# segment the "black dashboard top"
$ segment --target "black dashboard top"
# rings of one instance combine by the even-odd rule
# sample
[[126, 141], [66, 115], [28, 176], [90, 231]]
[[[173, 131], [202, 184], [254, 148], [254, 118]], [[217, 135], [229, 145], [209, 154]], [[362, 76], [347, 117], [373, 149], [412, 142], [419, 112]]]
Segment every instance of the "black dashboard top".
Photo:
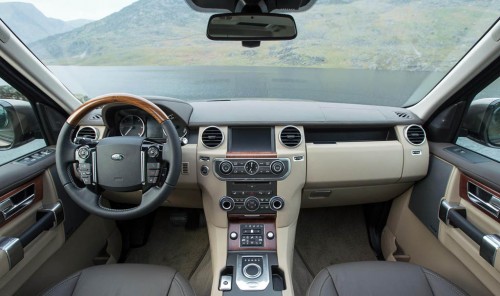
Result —
[[[195, 127], [213, 125], [226, 125], [230, 126], [245, 125], [257, 126], [262, 125], [293, 125], [316, 126], [387, 126], [417, 124], [421, 124], [422, 120], [410, 111], [404, 108], [379, 106], [307, 101], [279, 100], [248, 100], [198, 101], [188, 102], [166, 97], [146, 97], [166, 111], [174, 113], [176, 117], [190, 127]], [[96, 115], [92, 113], [82, 121], [82, 125], [89, 124], [96, 125], [96, 121], [89, 118]], [[109, 108], [104, 108], [102, 116], [106, 118], [106, 113]]]

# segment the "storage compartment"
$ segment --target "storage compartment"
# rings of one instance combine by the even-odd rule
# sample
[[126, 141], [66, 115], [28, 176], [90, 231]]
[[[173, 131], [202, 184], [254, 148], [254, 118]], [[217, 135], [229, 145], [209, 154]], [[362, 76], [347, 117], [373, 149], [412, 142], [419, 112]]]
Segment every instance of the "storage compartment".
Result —
[[314, 144], [310, 143], [306, 144], [307, 154], [307, 169], [306, 188], [324, 188], [344, 186], [354, 186], [388, 184], [398, 182], [402, 176], [403, 166], [403, 147], [399, 141], [375, 141], [373, 142], [345, 142], [333, 144]]

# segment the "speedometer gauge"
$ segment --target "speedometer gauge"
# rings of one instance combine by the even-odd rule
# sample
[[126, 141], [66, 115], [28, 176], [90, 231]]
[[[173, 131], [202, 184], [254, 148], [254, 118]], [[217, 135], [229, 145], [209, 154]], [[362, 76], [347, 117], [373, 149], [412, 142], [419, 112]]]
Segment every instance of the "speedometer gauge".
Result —
[[145, 131], [145, 124], [143, 120], [138, 116], [136, 115], [126, 115], [120, 122], [119, 126], [120, 134], [123, 136], [143, 136], [143, 135]]

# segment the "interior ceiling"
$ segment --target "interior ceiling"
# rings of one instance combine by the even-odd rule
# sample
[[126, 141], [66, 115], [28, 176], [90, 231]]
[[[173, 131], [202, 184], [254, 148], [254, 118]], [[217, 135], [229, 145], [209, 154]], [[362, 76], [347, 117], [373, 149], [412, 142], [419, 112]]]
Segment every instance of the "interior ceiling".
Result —
[[[267, 7], [267, 12], [271, 12], [277, 10], [293, 10], [300, 11], [306, 9], [317, 0], [186, 0], [192, 7], [198, 10], [228, 10], [232, 12], [245, 12], [245, 10], [241, 11], [243, 7], [250, 8], [263, 8]], [[248, 12], [256, 12], [251, 10]]]

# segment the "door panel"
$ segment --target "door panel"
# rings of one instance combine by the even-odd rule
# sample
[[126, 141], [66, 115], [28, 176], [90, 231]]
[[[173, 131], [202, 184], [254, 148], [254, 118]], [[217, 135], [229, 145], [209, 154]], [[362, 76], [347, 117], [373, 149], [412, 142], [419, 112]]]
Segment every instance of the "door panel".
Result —
[[[484, 236], [493, 234], [500, 235], [500, 226], [498, 219], [471, 201], [468, 195], [468, 182], [473, 184], [471, 188], [486, 201], [485, 195], [477, 193], [478, 187], [498, 196], [498, 192], [491, 187], [499, 187], [495, 182], [500, 182], [500, 178], [495, 180], [489, 170], [483, 168], [496, 168], [495, 173], [500, 171], [500, 163], [468, 150], [465, 156], [450, 151], [457, 149], [464, 149], [451, 144], [440, 144], [430, 143], [431, 161], [428, 176], [414, 187], [411, 193], [398, 199], [394, 204], [383, 237], [384, 242], [383, 247], [385, 257], [396, 261], [403, 253], [412, 262], [428, 267], [456, 283], [472, 295], [496, 294], [500, 291], [500, 251], [491, 263], [480, 254], [489, 248], [483, 243]], [[466, 225], [478, 233], [475, 241], [454, 221], [447, 220], [448, 214], [443, 217], [443, 200], [448, 205], [465, 216]], [[488, 186], [484, 185], [483, 180], [488, 180]], [[476, 173], [471, 177], [471, 170]]]
[[[63, 223], [38, 235], [33, 241], [24, 247], [22, 260], [18, 262], [15, 266], [9, 267], [8, 259], [5, 252], [1, 251], [0, 262], [0, 291], [2, 291], [2, 295], [10, 295], [16, 292], [19, 287], [52, 255], [64, 244], [65, 239]], [[36, 194], [40, 196], [40, 199], [29, 206], [21, 213], [10, 219], [0, 228], [0, 237], [18, 237], [29, 228], [36, 223], [37, 216], [37, 212], [45, 206], [55, 204], [58, 200], [55, 186], [49, 173], [47, 171], [20, 186], [19, 188], [36, 184]], [[14, 192], [20, 189], [14, 189]]]
[[[500, 290], [500, 270], [497, 269], [480, 256], [480, 246], [461, 230], [445, 223], [440, 220], [439, 239], [441, 243], [473, 272], [476, 276], [491, 292], [496, 293]], [[464, 208], [469, 222], [486, 234], [500, 234], [500, 224], [494, 219], [487, 215], [470, 202], [460, 196], [461, 179], [465, 180], [462, 173], [455, 167], [449, 183], [449, 189], [444, 199], [451, 204], [455, 204]], [[495, 264], [498, 268], [499, 257]]]

